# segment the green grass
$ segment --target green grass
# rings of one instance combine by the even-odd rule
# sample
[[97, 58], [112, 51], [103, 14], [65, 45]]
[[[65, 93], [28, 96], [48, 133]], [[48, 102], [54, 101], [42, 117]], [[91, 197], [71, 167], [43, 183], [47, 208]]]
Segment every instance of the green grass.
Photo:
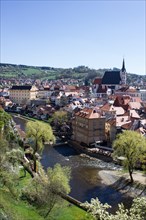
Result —
[[80, 208], [79, 208], [74, 205], [70, 205], [68, 202], [64, 201], [62, 205], [59, 208], [58, 206], [54, 207], [54, 208], [47, 218], [47, 220], [93, 220], [93, 218], [86, 212]]
[[56, 77], [62, 78], [64, 77], [64, 73], [69, 78], [79, 78], [79, 79], [83, 78], [88, 74], [86, 73], [79, 73], [72, 71], [72, 73], [66, 73], [66, 71], [65, 70], [62, 74], [63, 69], [56, 69], [44, 70], [38, 67], [28, 66], [24, 67], [24, 68], [20, 66], [15, 66], [8, 65], [5, 69], [4, 66], [0, 72], [0, 76], [2, 77], [9, 78], [15, 78], [22, 75], [22, 76], [29, 77], [33, 77], [41, 79], [45, 79], [52, 80], [56, 79]]
[[5, 73], [0, 73], [0, 76], [3, 77], [10, 78], [8, 77], [12, 78], [17, 76], [19, 75], [15, 72], [9, 72]]
[[0, 190], [0, 206], [1, 210], [9, 216], [9, 219], [14, 220], [43, 220], [44, 218], [40, 216], [37, 212], [35, 208], [32, 207], [26, 203], [20, 200], [17, 201], [16, 199], [12, 197], [12, 195], [8, 192], [4, 190]]
[[[39, 209], [36, 210], [36, 209], [28, 204], [21, 200], [18, 200], [18, 201], [7, 191], [1, 189], [0, 192], [0, 207], [2, 211], [8, 215], [11, 220], [44, 220], [45, 218], [39, 215]], [[93, 218], [83, 210], [73, 205], [70, 206], [68, 202], [64, 201], [59, 207], [58, 205], [55, 207], [54, 208], [46, 219], [47, 220], [93, 220]]]
[[35, 122], [37, 119], [33, 118], [23, 115], [19, 116], [27, 121], [30, 120]]
[[128, 169], [127, 169], [123, 167], [122, 170], [117, 171], [121, 174], [126, 174], [127, 173], [128, 175]]
[[28, 68], [24, 70], [21, 71], [26, 75], [39, 74], [41, 74], [42, 71], [38, 69], [34, 68]]
[[20, 177], [21, 177], [19, 181], [19, 185], [16, 187], [19, 189], [21, 189], [26, 186], [29, 182], [31, 178], [30, 174], [27, 172], [26, 171], [26, 176], [24, 177], [23, 178], [24, 174], [23, 167], [20, 171]]
[[[48, 217], [46, 218], [45, 218], [39, 214], [42, 213], [42, 210], [38, 208], [37, 209], [20, 199], [18, 200], [10, 193], [8, 189], [4, 187], [5, 188], [0, 188], [0, 213], [2, 212], [6, 214], [9, 218], [7, 219], [16, 220], [93, 220], [93, 218], [83, 210], [81, 208], [77, 207], [74, 205], [69, 205], [69, 203], [68, 202], [64, 200], [60, 203], [55, 206], [52, 210]], [[28, 184], [30, 179], [30, 174], [26, 172], [26, 177], [21, 178], [20, 179], [19, 183], [17, 187], [18, 191], [20, 190]], [[20, 177], [24, 175], [23, 169], [21, 169], [20, 172]], [[0, 218], [1, 220], [1, 216], [0, 214]]]

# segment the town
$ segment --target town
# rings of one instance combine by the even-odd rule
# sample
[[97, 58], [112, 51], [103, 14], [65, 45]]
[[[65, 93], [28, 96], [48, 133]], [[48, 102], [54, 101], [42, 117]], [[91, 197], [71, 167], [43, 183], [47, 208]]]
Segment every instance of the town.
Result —
[[11, 1], [1, 0], [0, 5], [1, 9], [0, 72], [0, 220], [139, 220], [146, 220], [146, 96], [145, 33], [145, 1], [132, 0], [128, 1], [95, 1], [85, 0], [71, 1], [67, 0], [45, 1]]
[[[90, 206], [90, 202], [87, 206], [82, 202], [93, 200], [99, 202], [95, 197], [95, 195], [104, 202], [112, 203], [112, 212], [118, 209], [116, 201], [121, 201], [127, 209], [132, 204], [131, 194], [134, 193], [133, 197], [140, 195], [140, 200], [143, 204], [143, 196], [145, 196], [145, 177], [142, 173], [145, 168], [146, 163], [145, 158], [146, 116], [146, 96], [145, 81], [141, 80], [138, 84], [133, 86], [128, 84], [125, 62], [123, 58], [121, 69], [106, 70], [101, 77], [94, 76], [91, 80], [88, 73], [90, 83], [85, 83], [83, 79], [63, 78], [51, 80], [47, 79], [43, 80], [39, 79], [34, 79], [34, 75], [29, 78], [25, 77], [16, 78], [2, 77], [0, 84], [0, 120], [2, 124], [0, 128], [0, 140], [2, 146], [7, 146], [3, 139], [9, 140], [9, 146], [13, 145], [11, 160], [21, 164], [20, 169], [24, 168], [25, 173], [24, 177], [29, 174], [32, 178], [32, 188], [35, 178], [43, 171], [38, 167], [43, 166], [44, 170], [53, 168], [53, 177], [47, 175], [47, 183], [42, 182], [44, 189], [41, 189], [40, 194], [36, 191], [31, 199], [32, 189], [27, 193], [23, 188], [21, 189], [30, 204], [35, 207], [38, 203], [44, 211], [38, 216], [49, 217], [61, 199], [68, 202], [69, 206], [76, 206], [77, 217], [81, 210], [85, 220], [86, 212]], [[51, 179], [57, 178], [53, 184], [56, 189], [50, 187], [45, 200], [41, 197], [46, 190]], [[16, 175], [15, 171], [11, 173], [9, 182], [2, 172], [2, 183], [7, 186]], [[127, 183], [130, 184], [130, 193], [126, 193], [126, 197], [123, 197], [123, 191], [118, 188], [122, 186], [127, 191]], [[130, 179], [123, 175], [123, 167], [128, 168]], [[21, 146], [22, 158], [17, 157], [17, 145]], [[125, 140], [124, 145], [115, 142], [119, 140], [117, 134], [121, 135], [121, 140]], [[3, 162], [4, 155], [2, 152], [1, 159], [2, 171], [7, 161]], [[140, 185], [135, 194], [135, 180]], [[50, 204], [50, 212], [46, 211], [45, 205]], [[120, 153], [116, 153], [116, 146], [120, 146]], [[51, 198], [55, 196], [55, 201], [50, 200], [50, 193], [52, 193]], [[36, 182], [36, 187], [40, 186], [40, 182]], [[128, 146], [126, 154], [125, 151], [124, 146]], [[61, 215], [66, 216], [66, 211]], [[14, 189], [18, 188], [14, 183]], [[111, 195], [109, 199], [105, 195]], [[88, 219], [92, 219], [92, 211], [91, 215]], [[71, 210], [70, 216], [74, 215]], [[138, 140], [140, 146], [136, 145]], [[34, 203], [33, 197], [37, 199]], [[135, 174], [134, 170], [139, 170]], [[64, 181], [59, 181], [61, 177]], [[101, 196], [101, 191], [105, 198]], [[72, 180], [69, 185], [70, 177]], [[90, 191], [92, 193], [84, 193]], [[43, 150], [40, 150], [41, 145]]]
[[1, 80], [0, 101], [1, 106], [8, 112], [14, 112], [28, 117], [50, 122], [49, 121], [55, 112], [65, 113], [62, 116], [62, 124], [57, 126], [57, 120], [54, 122], [60, 137], [70, 139], [88, 147], [98, 143], [98, 144], [111, 147], [116, 135], [123, 130], [131, 130], [136, 131], [146, 137], [146, 88], [143, 83], [141, 87], [129, 86], [127, 83], [127, 76], [124, 58], [123, 60], [121, 70], [111, 70], [105, 72], [102, 78], [94, 78], [90, 86], [80, 85], [77, 79], [44, 80], [46, 81], [28, 79], [22, 80], [17, 79], [17, 83], [10, 79]]

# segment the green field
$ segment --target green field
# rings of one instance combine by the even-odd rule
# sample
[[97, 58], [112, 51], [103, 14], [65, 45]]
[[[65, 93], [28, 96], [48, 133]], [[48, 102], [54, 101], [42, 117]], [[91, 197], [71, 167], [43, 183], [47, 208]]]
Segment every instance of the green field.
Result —
[[1, 64], [0, 67], [0, 77], [7, 78], [16, 78], [20, 77], [25, 78], [29, 77], [30, 78], [41, 79], [56, 80], [54, 79], [70, 78], [81, 79], [87, 76], [87, 72], [85, 73], [77, 72], [70, 68], [68, 71], [68, 69], [56, 68], [45, 68], [47, 69], [40, 67], [28, 66], [8, 64], [7, 65], [3, 64]]
[[25, 68], [27, 69], [23, 69], [21, 70], [23, 74], [27, 75], [27, 76], [35, 74], [36, 75], [41, 74], [41, 70], [40, 70], [36, 68]]

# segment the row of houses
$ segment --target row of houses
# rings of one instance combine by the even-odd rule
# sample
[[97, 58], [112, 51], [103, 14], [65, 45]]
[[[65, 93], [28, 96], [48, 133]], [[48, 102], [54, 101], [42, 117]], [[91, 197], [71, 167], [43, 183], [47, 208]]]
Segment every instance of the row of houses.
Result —
[[[72, 122], [73, 134], [72, 138], [77, 141], [82, 142], [89, 145], [95, 142], [107, 142], [110, 146], [115, 138], [117, 133], [124, 129], [136, 130], [142, 134], [142, 135], [146, 135], [146, 104], [136, 95], [134, 96], [126, 95], [124, 89], [124, 93], [119, 95], [109, 95], [107, 99], [100, 97], [101, 98], [86, 97], [79, 91], [71, 91], [67, 93], [63, 92], [58, 96], [59, 93], [55, 93], [56, 91], [51, 91], [50, 96], [50, 103], [48, 104], [46, 99], [34, 98], [38, 95], [36, 88], [33, 86], [19, 86], [15, 86], [10, 90], [15, 91], [14, 96], [14, 100], [10, 98], [13, 102], [19, 103], [24, 107], [28, 106], [28, 109], [35, 115], [42, 119], [46, 119], [48, 115], [52, 115], [55, 111], [54, 106], [59, 106], [60, 104], [61, 109], [69, 113], [73, 116]], [[24, 98], [27, 100], [24, 103]], [[55, 97], [57, 99], [54, 101]]]
[[[121, 96], [117, 96], [113, 104], [109, 103], [109, 102], [100, 107], [96, 107], [84, 108], [75, 114], [72, 122], [73, 128], [73, 139], [77, 141], [86, 143], [88, 146], [91, 144], [96, 142], [101, 143], [106, 142], [107, 145], [111, 146], [113, 141], [115, 140], [117, 134], [121, 132], [123, 130], [133, 130], [138, 132], [142, 135], [146, 136], [146, 104], [142, 105], [141, 103], [137, 102], [137, 104], [131, 100], [127, 104], [123, 106], [120, 102]], [[117, 102], [119, 102], [118, 106]]]

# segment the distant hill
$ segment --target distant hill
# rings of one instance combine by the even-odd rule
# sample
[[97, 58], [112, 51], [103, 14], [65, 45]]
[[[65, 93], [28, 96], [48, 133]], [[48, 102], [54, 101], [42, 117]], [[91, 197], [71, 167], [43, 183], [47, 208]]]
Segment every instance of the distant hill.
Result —
[[0, 76], [4, 78], [9, 78], [21, 77], [23, 78], [28, 77], [36, 79], [40, 78], [38, 79], [46, 78], [51, 80], [52, 79], [68, 78], [79, 79], [83, 79], [89, 75], [90, 75], [90, 79], [91, 78], [98, 76], [100, 77], [104, 74], [105, 70], [106, 69], [102, 69], [98, 70], [87, 68], [89, 67], [81, 66], [73, 68], [66, 68], [68, 69], [61, 68], [57, 68], [42, 66], [35, 66], [19, 65], [2, 63], [0, 65]]
[[[73, 68], [58, 68], [43, 66], [35, 66], [21, 65], [2, 63], [0, 63], [0, 78], [6, 79], [11, 78], [24, 78], [43, 79], [53, 80], [55, 79], [68, 78], [84, 80], [88, 82], [96, 77], [102, 77], [105, 71], [110, 70], [108, 69], [101, 69], [95, 70], [97, 69], [91, 69], [85, 66], [80, 66]], [[143, 80], [145, 83], [146, 81], [146, 77], [143, 75], [134, 74], [128, 73], [127, 80], [128, 83], [132, 84], [139, 83]], [[118, 68], [114, 67], [113, 70], [118, 70]]]

